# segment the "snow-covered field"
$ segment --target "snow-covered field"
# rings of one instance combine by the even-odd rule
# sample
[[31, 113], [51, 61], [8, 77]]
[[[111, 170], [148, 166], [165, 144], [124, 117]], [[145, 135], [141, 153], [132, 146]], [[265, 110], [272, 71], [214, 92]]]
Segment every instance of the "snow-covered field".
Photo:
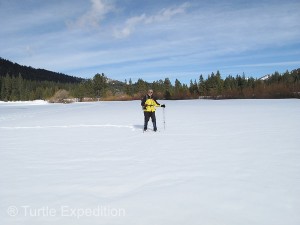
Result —
[[116, 225], [183, 225], [300, 225], [300, 100], [290, 100], [229, 100], [217, 101], [201, 100], [179, 101], [159, 101], [167, 106], [165, 110], [166, 126], [164, 131], [162, 107], [157, 109], [158, 128], [160, 132], [142, 132], [143, 116], [139, 101], [123, 102], [107, 102], [64, 104], [24, 103], [0, 103], [0, 224], [7, 225]]

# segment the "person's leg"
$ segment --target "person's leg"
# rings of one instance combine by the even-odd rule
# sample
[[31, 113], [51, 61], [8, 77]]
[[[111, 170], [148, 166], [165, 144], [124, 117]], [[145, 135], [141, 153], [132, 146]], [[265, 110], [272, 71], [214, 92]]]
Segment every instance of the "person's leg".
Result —
[[155, 131], [157, 131], [156, 120], [155, 112], [152, 112], [151, 114], [151, 118], [153, 125], [154, 132]]
[[150, 112], [144, 112], [144, 130], [147, 130], [148, 122], [150, 118]]

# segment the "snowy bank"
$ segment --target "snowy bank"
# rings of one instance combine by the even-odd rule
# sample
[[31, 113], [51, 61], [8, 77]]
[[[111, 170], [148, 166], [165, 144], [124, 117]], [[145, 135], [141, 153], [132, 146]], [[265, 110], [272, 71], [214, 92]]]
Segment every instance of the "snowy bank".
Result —
[[41, 105], [48, 104], [48, 102], [44, 100], [36, 100], [32, 101], [0, 101], [0, 105], [8, 105], [12, 106], [17, 105], [15, 106], [24, 105]]

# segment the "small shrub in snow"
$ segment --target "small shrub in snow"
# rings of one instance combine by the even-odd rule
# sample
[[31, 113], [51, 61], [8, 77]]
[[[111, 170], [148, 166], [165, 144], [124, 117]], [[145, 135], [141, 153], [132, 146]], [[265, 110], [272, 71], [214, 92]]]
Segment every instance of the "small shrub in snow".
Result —
[[49, 102], [52, 103], [71, 103], [75, 101], [69, 96], [69, 92], [63, 89], [61, 89], [57, 91], [54, 95], [54, 96], [49, 99]]

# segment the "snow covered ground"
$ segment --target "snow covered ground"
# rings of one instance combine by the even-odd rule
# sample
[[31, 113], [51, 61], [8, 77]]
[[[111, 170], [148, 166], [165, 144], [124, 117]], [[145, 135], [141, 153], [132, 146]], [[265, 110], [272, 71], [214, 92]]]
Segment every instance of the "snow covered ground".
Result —
[[64, 104], [24, 103], [0, 103], [0, 224], [9, 225], [21, 224], [26, 225], [114, 225], [118, 224], [139, 225], [254, 225], [300, 225], [300, 140], [299, 136], [300, 118], [300, 100], [290, 100], [225, 100], [219, 101], [201, 100], [179, 101], [159, 101], [165, 104], [166, 129], [163, 128], [163, 109], [158, 107], [157, 114], [159, 132], [142, 132], [143, 116], [139, 101], [123, 102], [107, 102]]

